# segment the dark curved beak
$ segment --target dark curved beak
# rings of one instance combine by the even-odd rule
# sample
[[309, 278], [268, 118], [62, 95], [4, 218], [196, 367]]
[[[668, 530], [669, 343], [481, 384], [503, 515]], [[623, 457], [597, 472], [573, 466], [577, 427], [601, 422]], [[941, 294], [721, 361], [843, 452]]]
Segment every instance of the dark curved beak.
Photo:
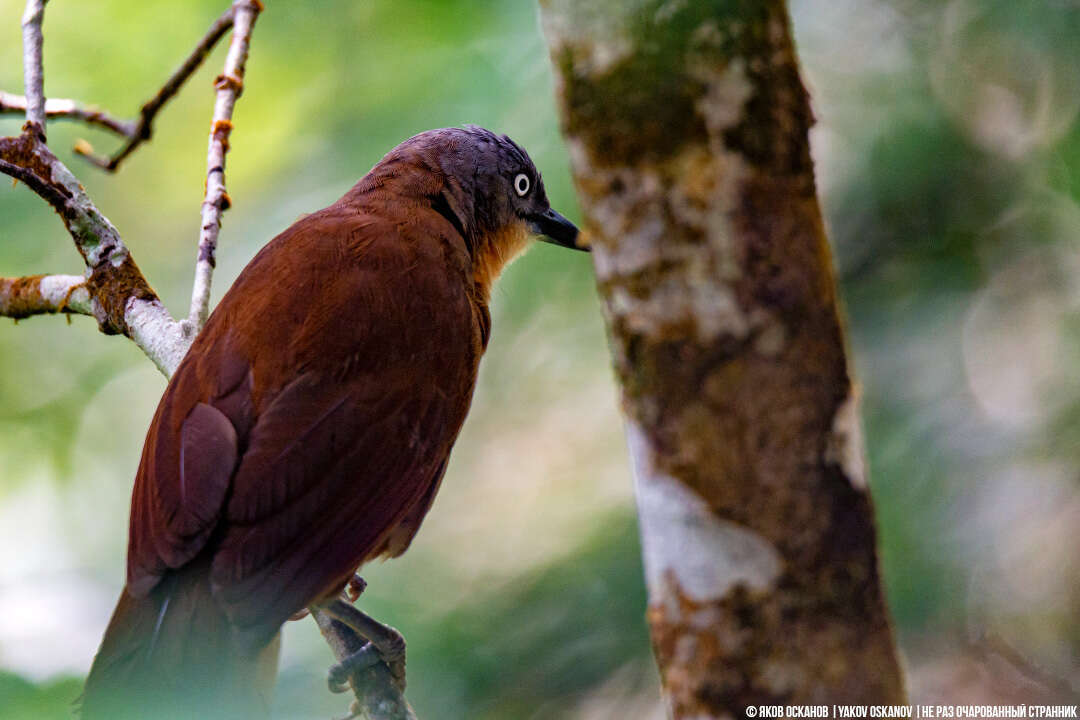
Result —
[[588, 252], [588, 248], [579, 246], [577, 242], [579, 235], [579, 230], [574, 224], [553, 209], [549, 208], [543, 212], [528, 217], [529, 225], [532, 231], [542, 236], [541, 240], [564, 247]]

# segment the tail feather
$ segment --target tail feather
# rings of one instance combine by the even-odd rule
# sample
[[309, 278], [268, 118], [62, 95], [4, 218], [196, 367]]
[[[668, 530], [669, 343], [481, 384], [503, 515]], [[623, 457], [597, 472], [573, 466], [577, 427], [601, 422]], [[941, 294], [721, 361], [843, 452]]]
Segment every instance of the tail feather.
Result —
[[175, 720], [194, 718], [221, 719], [267, 717], [277, 662], [277, 635], [269, 645], [252, 650], [249, 645], [237, 641], [227, 617], [211, 595], [207, 574], [191, 568], [166, 578], [147, 597], [137, 598], [124, 588], [88, 676], [81, 701], [82, 720]]

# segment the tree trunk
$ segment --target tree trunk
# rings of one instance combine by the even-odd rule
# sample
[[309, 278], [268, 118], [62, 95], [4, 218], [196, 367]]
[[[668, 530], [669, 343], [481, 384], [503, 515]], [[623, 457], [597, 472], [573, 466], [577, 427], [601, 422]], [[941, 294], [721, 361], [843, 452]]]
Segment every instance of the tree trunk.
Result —
[[676, 718], [747, 717], [747, 706], [826, 703], [905, 703], [903, 682], [879, 576], [856, 399], [850, 381], [829, 253], [817, 198], [807, 139], [813, 116], [798, 71], [785, 4], [778, 0], [541, 0], [544, 28], [553, 58], [564, 129], [593, 250], [634, 462], [653, 642], [671, 714]]

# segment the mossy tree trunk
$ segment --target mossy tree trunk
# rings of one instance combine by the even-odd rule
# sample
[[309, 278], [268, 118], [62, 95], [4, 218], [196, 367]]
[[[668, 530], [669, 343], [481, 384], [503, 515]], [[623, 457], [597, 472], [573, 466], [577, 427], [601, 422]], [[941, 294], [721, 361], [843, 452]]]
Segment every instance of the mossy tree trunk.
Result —
[[676, 718], [744, 717], [750, 704], [904, 703], [903, 681], [879, 576], [871, 502], [867, 491], [858, 418], [808, 145], [812, 114], [799, 74], [786, 7], [781, 0], [541, 0], [543, 23], [556, 71], [557, 92], [607, 317], [634, 463], [654, 646], [671, 714]]

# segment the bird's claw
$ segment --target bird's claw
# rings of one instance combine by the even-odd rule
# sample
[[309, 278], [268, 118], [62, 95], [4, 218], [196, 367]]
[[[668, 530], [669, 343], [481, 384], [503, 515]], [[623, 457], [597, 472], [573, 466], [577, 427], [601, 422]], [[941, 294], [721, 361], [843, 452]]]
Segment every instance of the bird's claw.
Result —
[[[396, 629], [375, 620], [341, 597], [320, 606], [321, 610], [331, 618], [350, 629], [366, 642], [352, 655], [330, 668], [328, 686], [332, 692], [343, 692], [347, 686], [347, 679], [357, 670], [368, 667], [382, 661], [391, 674], [391, 680], [399, 692], [404, 692], [406, 685], [405, 661], [406, 657], [406, 643], [404, 637]], [[363, 590], [362, 580], [357, 583], [354, 579], [353, 587]]]
[[377, 646], [372, 642], [367, 642], [356, 652], [330, 667], [328, 677], [328, 689], [334, 693], [343, 693], [349, 689], [349, 677], [355, 671], [369, 667], [379, 662], [383, 662], [387, 665], [396, 684], [403, 692], [405, 685], [405, 640], [397, 631], [391, 629], [393, 633], [382, 646]]
[[344, 592], [350, 603], [355, 603], [361, 595], [366, 589], [367, 585], [366, 581], [358, 574], [354, 574], [348, 583]]
[[367, 642], [356, 652], [329, 668], [328, 679], [328, 689], [334, 693], [345, 693], [349, 688], [349, 676], [356, 671], [368, 667], [383, 660], [378, 651], [371, 642]]
[[356, 652], [329, 668], [328, 677], [328, 689], [334, 693], [343, 693], [349, 689], [349, 678], [354, 672], [382, 662], [386, 664], [398, 689], [403, 692], [406, 685], [406, 644], [403, 636], [392, 628], [386, 627], [388, 632], [385, 638], [381, 638], [378, 646], [372, 641], [367, 642]]
[[387, 637], [383, 639], [378, 647], [379, 652], [389, 669], [397, 687], [403, 693], [406, 686], [406, 642], [403, 636], [396, 629], [386, 626], [388, 632]]

